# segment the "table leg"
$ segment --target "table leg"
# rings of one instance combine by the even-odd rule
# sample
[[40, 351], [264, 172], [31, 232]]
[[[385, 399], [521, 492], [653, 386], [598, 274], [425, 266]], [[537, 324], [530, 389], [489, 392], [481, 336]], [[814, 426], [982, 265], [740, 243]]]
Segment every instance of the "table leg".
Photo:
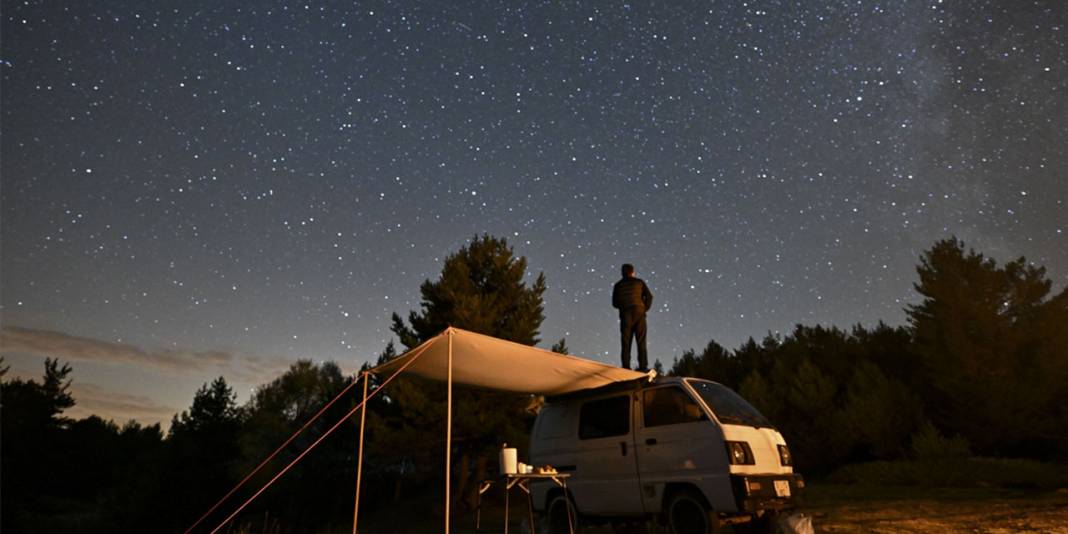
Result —
[[564, 491], [566, 507], [568, 519], [569, 534], [574, 534], [574, 522], [569, 495], [567, 491], [566, 480], [562, 480], [562, 486]]
[[504, 534], [508, 534], [509, 522], [509, 497], [511, 485], [506, 482], [504, 485], [505, 491], [504, 523]]
[[481, 502], [483, 494], [491, 488], [494, 483], [490, 480], [483, 480], [479, 482], [476, 510], [476, 532], [481, 532]]
[[528, 518], [530, 531], [532, 534], [537, 532], [536, 531], [534, 522], [534, 518], [532, 502], [532, 493], [528, 485], [526, 489], [527, 496], [528, 512]]

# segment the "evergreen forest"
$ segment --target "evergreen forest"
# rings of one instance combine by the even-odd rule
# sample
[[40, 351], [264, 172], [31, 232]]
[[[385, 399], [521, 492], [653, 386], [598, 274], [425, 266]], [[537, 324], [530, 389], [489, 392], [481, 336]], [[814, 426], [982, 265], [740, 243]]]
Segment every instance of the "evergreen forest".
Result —
[[[906, 325], [851, 326], [797, 325], [790, 333], [753, 338], [733, 350], [712, 341], [658, 364], [661, 373], [714, 379], [739, 392], [778, 426], [792, 449], [797, 469], [810, 479], [897, 484], [971, 484], [991, 476], [989, 483], [1022, 486], [1066, 483], [1062, 477], [1048, 482], [1068, 461], [1068, 288], [1055, 289], [1044, 268], [1020, 258], [1001, 264], [952, 237], [935, 243], [919, 257], [914, 284], [918, 299], [906, 307]], [[337, 364], [299, 361], [241, 403], [223, 376], [201, 386], [189, 408], [174, 416], [169, 428], [90, 417], [74, 421], [63, 414], [78, 401], [69, 392], [77, 370], [56, 359], [47, 359], [40, 379], [2, 378], [2, 528], [6, 532], [183, 532], [334, 398], [338, 399], [196, 529], [207, 533], [358, 404], [361, 390]], [[444, 260], [440, 276], [420, 285], [421, 306], [404, 317], [394, 314], [389, 325], [397, 341], [385, 347], [376, 362], [384, 363], [433, 336], [449, 325], [530, 345], [540, 344], [546, 276], [528, 276], [526, 258], [516, 255], [506, 240], [483, 234]], [[402, 376], [368, 404], [362, 488], [361, 509], [369, 510], [438, 490], [442, 482], [445, 386]], [[352, 527], [358, 412], [254, 501], [233, 522], [246, 532], [340, 532]], [[478, 481], [496, 470], [496, 451], [504, 440], [525, 449], [530, 427], [542, 398], [462, 389], [455, 391], [453, 434], [453, 506], [460, 514], [474, 508]], [[552, 350], [568, 351], [562, 338]]]

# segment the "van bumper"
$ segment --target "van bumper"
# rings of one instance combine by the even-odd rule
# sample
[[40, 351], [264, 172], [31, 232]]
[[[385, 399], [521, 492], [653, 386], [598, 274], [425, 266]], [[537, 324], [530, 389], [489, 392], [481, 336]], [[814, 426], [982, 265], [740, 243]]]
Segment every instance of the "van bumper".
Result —
[[799, 473], [776, 475], [731, 475], [732, 490], [740, 513], [754, 513], [764, 510], [777, 510], [791, 508], [801, 504], [805, 486], [803, 478]]

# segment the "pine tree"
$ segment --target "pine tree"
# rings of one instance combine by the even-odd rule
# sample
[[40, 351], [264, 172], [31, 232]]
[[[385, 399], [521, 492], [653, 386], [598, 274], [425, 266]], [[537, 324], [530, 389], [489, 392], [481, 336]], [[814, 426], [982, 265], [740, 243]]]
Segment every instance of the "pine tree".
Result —
[[693, 349], [684, 352], [682, 356], [674, 361], [669, 374], [676, 376], [685, 376], [703, 378], [719, 382], [733, 389], [737, 390], [745, 376], [746, 371], [741, 364], [741, 360], [729, 352], [714, 340], [710, 340], [699, 356]]
[[539, 274], [532, 286], [528, 287], [524, 281], [527, 264], [525, 257], [516, 257], [505, 239], [485, 235], [475, 237], [470, 244], [446, 259], [439, 279], [435, 281], [426, 280], [420, 287], [422, 299], [420, 312], [412, 311], [409, 315], [409, 327], [394, 313], [392, 329], [404, 345], [410, 349], [440, 333], [447, 327], [452, 326], [528, 345], [538, 344], [539, 329], [544, 318], [542, 295], [546, 289], [544, 274]]
[[[530, 286], [525, 281], [527, 263], [525, 257], [516, 257], [505, 239], [485, 235], [477, 236], [458, 252], [447, 257], [438, 280], [421, 284], [421, 310], [409, 312], [408, 325], [394, 313], [392, 330], [409, 350], [452, 326], [528, 345], [538, 344], [539, 329], [544, 318], [542, 296], [546, 288], [544, 274], [539, 274]], [[485, 475], [488, 460], [503, 442], [524, 445], [527, 441], [527, 429], [531, 414], [529, 408], [534, 400], [530, 396], [456, 389], [453, 400], [453, 443], [459, 449], [457, 491], [471, 505], [477, 495], [475, 485], [468, 483], [472, 464], [476, 479]], [[415, 380], [393, 393], [404, 419], [394, 421], [395, 426], [410, 426], [409, 420], [440, 420], [444, 410], [440, 385], [423, 384], [412, 386]]]
[[65, 478], [63, 467], [64, 455], [62, 438], [71, 421], [61, 413], [74, 405], [75, 401], [69, 392], [71, 367], [65, 364], [60, 366], [58, 359], [46, 358], [44, 375], [42, 381], [15, 379], [2, 382], [2, 416], [0, 420], [0, 464], [5, 488], [2, 519], [3, 531], [32, 530], [41, 526], [41, 518], [59, 514], [62, 508], [55, 496], [66, 488], [57, 487], [57, 482]]
[[196, 392], [190, 409], [174, 416], [167, 438], [167, 462], [166, 477], [161, 486], [161, 502], [166, 503], [165, 512], [173, 516], [163, 520], [178, 524], [189, 525], [219, 497], [232, 487], [242, 473], [238, 472], [240, 458], [239, 435], [242, 423], [241, 412], [236, 404], [236, 394], [221, 375], [209, 384], [202, 385]]
[[550, 348], [551, 351], [560, 354], [570, 354], [569, 349], [566, 343], [566, 338], [562, 338]]
[[963, 434], [981, 454], [1013, 454], [1025, 452], [1051, 427], [1050, 418], [1063, 403], [1065, 369], [1063, 324], [1055, 328], [1052, 324], [1065, 316], [1062, 296], [1046, 301], [1052, 284], [1045, 276], [1045, 269], [1028, 263], [1023, 257], [999, 267], [994, 260], [972, 250], [965, 253], [964, 244], [955, 238], [938, 242], [924, 254], [917, 270], [920, 279], [915, 288], [925, 299], [906, 310], [914, 332], [916, 353], [921, 358], [936, 426], [945, 431]]

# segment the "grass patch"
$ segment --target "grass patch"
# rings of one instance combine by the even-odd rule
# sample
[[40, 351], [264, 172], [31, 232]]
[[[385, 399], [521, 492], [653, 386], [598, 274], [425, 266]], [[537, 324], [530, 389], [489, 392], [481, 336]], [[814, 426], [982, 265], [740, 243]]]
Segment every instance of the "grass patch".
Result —
[[805, 512], [812, 515], [816, 530], [822, 534], [930, 533], [961, 532], [984, 534], [1025, 533], [1029, 534], [1068, 533], [1068, 490], [1013, 489], [989, 487], [954, 488], [945, 487], [890, 486], [814, 483], [807, 487]]

